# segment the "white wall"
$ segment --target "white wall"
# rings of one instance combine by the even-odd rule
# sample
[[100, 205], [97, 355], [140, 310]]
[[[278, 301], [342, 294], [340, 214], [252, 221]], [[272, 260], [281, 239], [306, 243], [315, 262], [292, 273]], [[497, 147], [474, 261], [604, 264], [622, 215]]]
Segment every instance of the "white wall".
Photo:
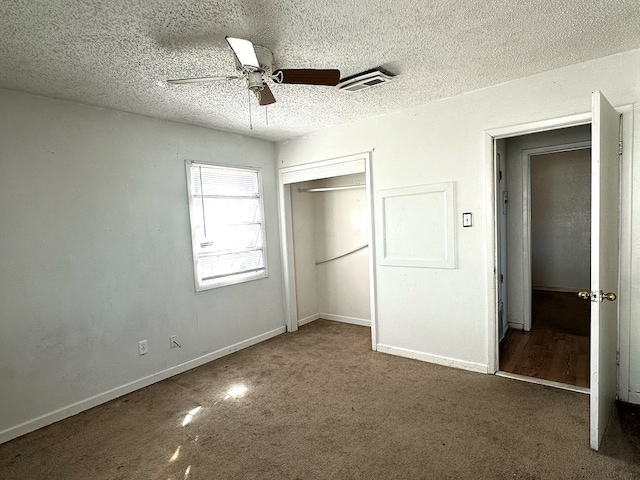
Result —
[[[0, 90], [0, 338], [0, 437], [2, 441], [263, 338], [284, 332], [284, 310], [278, 220], [274, 145], [266, 141], [19, 93]], [[195, 294], [184, 159], [263, 167], [269, 278]], [[137, 342], [147, 338], [149, 354], [138, 357]], [[183, 348], [169, 349], [169, 335], [175, 334]]]
[[[487, 230], [487, 216], [492, 216], [490, 175], [485, 169], [485, 130], [589, 112], [592, 91], [600, 89], [615, 106], [640, 102], [640, 51], [636, 50], [518, 80], [505, 84], [426, 105], [328, 129], [278, 144], [278, 161], [281, 167], [339, 157], [363, 151], [372, 151], [373, 190], [450, 181], [456, 181], [456, 217], [462, 212], [474, 212], [474, 228], [457, 228], [457, 270], [377, 266], [378, 342], [388, 351], [486, 372], [489, 357], [488, 336], [495, 333], [489, 329], [489, 303], [494, 298], [493, 286], [488, 282], [494, 267], [489, 242], [494, 233]], [[632, 272], [632, 296], [620, 299], [620, 311], [626, 311], [633, 322], [630, 354], [621, 357], [621, 371], [631, 368], [630, 389], [640, 393], [640, 271], [636, 267]], [[632, 237], [633, 252], [622, 251], [622, 262], [637, 262], [640, 254], [640, 229], [635, 228]], [[640, 168], [634, 171], [633, 203], [640, 206]], [[640, 132], [637, 127], [634, 134], [634, 161], [640, 161]], [[640, 207], [633, 210], [633, 225], [640, 225]], [[364, 102], [375, 91], [367, 90], [352, 94], [362, 96]], [[628, 339], [629, 329], [620, 334]], [[640, 119], [636, 107], [635, 124]]]
[[370, 309], [368, 251], [364, 249], [350, 255], [318, 265], [315, 263], [347, 252], [367, 243], [369, 223], [365, 189], [342, 190], [317, 192], [300, 192], [300, 189], [359, 184], [365, 185], [365, 175], [362, 173], [291, 184], [292, 218], [298, 316], [298, 322], [305, 323], [320, 316], [334, 320], [362, 323], [370, 322], [371, 316]]
[[591, 197], [591, 150], [587, 148], [573, 151], [532, 156], [530, 164], [531, 196], [531, 274], [533, 288], [572, 292], [590, 289], [590, 263], [591, 243], [590, 239]]
[[[316, 206], [316, 234], [318, 239], [317, 260], [320, 261], [345, 253], [368, 243], [369, 218], [366, 197], [366, 189], [343, 190], [313, 193]], [[371, 320], [369, 282], [368, 249], [363, 249], [350, 255], [318, 265], [319, 312], [328, 318], [367, 322]], [[361, 173], [322, 180], [323, 186], [333, 186], [357, 184], [366, 185], [365, 174]]]
[[507, 212], [507, 303], [508, 321], [514, 328], [524, 328], [524, 297], [531, 292], [525, 292], [524, 269], [523, 210], [523, 159], [524, 151], [537, 148], [553, 147], [581, 142], [589, 142], [591, 138], [590, 124], [574, 127], [509, 138], [506, 143], [508, 207]]

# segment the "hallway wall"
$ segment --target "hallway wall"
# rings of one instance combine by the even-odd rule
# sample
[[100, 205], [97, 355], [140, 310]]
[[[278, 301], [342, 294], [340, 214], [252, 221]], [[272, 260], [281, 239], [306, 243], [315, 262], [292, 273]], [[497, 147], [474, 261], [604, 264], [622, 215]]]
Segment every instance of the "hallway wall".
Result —
[[591, 227], [591, 149], [581, 149], [574, 151], [531, 156], [531, 275], [533, 288], [571, 292], [589, 289], [590, 281]]

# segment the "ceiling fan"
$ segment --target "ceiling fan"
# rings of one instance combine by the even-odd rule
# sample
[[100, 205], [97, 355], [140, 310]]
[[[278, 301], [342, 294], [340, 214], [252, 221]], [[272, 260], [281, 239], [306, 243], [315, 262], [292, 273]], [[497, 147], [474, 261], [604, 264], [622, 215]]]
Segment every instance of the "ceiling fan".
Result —
[[334, 86], [339, 83], [340, 71], [336, 69], [281, 69], [273, 70], [273, 56], [271, 51], [265, 47], [254, 44], [248, 40], [230, 37], [224, 37], [235, 55], [237, 69], [240, 73], [235, 76], [219, 76], [195, 78], [176, 79], [166, 80], [171, 84], [203, 84], [227, 80], [234, 80], [246, 78], [248, 90], [254, 93], [260, 105], [265, 106], [276, 102], [274, 95], [264, 80], [269, 79], [278, 84], [294, 84]]

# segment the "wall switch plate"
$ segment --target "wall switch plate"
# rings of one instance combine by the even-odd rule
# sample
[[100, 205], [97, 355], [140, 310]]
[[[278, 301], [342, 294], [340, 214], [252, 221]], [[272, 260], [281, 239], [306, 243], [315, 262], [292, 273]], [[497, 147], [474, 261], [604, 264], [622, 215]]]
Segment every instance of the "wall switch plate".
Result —
[[138, 342], [138, 345], [139, 355], [144, 355], [148, 353], [148, 349], [147, 340], [142, 340]]
[[170, 338], [170, 348], [174, 348], [179, 346], [178, 345], [176, 341], [176, 335], [171, 335]]
[[462, 215], [463, 223], [463, 227], [471, 227], [472, 225], [472, 213], [463, 213]]

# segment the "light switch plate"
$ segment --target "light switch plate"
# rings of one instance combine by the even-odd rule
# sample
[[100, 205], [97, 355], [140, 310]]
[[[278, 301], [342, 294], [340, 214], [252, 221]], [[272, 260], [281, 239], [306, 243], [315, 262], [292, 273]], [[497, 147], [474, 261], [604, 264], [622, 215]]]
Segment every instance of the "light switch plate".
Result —
[[472, 225], [472, 213], [463, 213], [462, 215], [463, 223], [463, 227], [471, 227]]

